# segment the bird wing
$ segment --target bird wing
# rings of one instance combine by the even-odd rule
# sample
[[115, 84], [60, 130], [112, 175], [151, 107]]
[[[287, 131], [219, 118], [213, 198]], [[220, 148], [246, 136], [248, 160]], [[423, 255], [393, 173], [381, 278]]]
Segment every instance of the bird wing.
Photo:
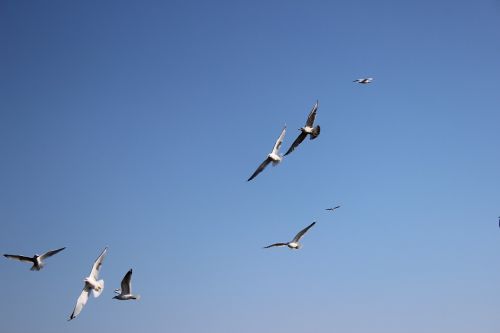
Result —
[[55, 250], [52, 250], [45, 253], [40, 256], [41, 260], [43, 260], [56, 254], [65, 249], [65, 247]]
[[276, 243], [263, 247], [265, 248], [278, 247], [282, 246], [286, 246], [289, 244], [285, 243]]
[[251, 176], [247, 181], [249, 181], [256, 177], [259, 173], [263, 171], [266, 166], [271, 162], [271, 158], [269, 156], [265, 161], [261, 163], [261, 164]]
[[125, 275], [121, 282], [121, 293], [124, 294], [131, 294], [131, 285], [132, 269], [130, 269]]
[[89, 297], [90, 287], [86, 284], [77, 300], [75, 307], [69, 319], [70, 320], [71, 320], [77, 317], [87, 302]]
[[94, 263], [90, 274], [96, 280], [98, 280], [99, 273], [100, 267], [101, 267], [105, 256], [107, 251], [107, 247], [106, 247], [99, 256]]
[[315, 225], [316, 222], [314, 222], [302, 230], [298, 233], [297, 234], [292, 241], [293, 242], [298, 242], [301, 238], [311, 227]]
[[319, 101], [316, 101], [316, 102], [313, 106], [308, 116], [307, 123], [306, 121], [306, 126], [313, 127], [314, 121], [316, 116], [316, 112], [318, 108], [319, 104]]
[[17, 260], [19, 261], [33, 263], [33, 258], [28, 257], [19, 255], [16, 255], [4, 254], [4, 257], [11, 259]]
[[282, 144], [286, 131], [286, 126], [285, 126], [282, 131], [273, 148], [273, 152], [274, 154], [278, 154], [280, 148]]
[[285, 154], [285, 156], [289, 154], [294, 151], [297, 146], [306, 138], [307, 134], [306, 132], [301, 132], [299, 135], [292, 144], [288, 150]]

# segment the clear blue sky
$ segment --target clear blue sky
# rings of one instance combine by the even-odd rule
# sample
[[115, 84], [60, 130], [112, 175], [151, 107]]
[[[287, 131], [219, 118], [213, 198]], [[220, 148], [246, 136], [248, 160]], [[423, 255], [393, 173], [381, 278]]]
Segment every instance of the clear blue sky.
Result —
[[[30, 272], [28, 265], [1, 258], [0, 271], [3, 287], [0, 302], [0, 331], [12, 333], [107, 332], [244, 333], [256, 332], [319, 333], [499, 333], [500, 327], [500, 231], [496, 222], [500, 212], [500, 1], [428, 1], [23, 1], [0, 1], [0, 253], [30, 254], [64, 246], [68, 249], [50, 259], [42, 272]], [[318, 140], [305, 142], [278, 167], [270, 167], [251, 182], [245, 181], [270, 151], [285, 121], [289, 128], [283, 147], [288, 148], [317, 98], [320, 103], [317, 119], [322, 131]], [[101, 298], [91, 298], [77, 320], [66, 322], [93, 262], [105, 245], [110, 247], [101, 272], [107, 286]], [[143, 296], [139, 302], [120, 302], [110, 299], [127, 269], [134, 268], [134, 289]], [[282, 248], [264, 250], [260, 247], [276, 241], [285, 241], [314, 220], [319, 222], [303, 239], [304, 248], [297, 252]], [[351, 81], [363, 76], [374, 76], [374, 84], [362, 86]], [[332, 215], [323, 209], [336, 204], [343, 206]]]

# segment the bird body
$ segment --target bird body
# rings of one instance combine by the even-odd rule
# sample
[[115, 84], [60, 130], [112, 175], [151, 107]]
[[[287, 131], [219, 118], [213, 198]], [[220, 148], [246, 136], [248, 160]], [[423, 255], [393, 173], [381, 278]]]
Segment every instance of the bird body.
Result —
[[4, 257], [24, 262], [27, 262], [32, 264], [31, 271], [39, 271], [43, 268], [45, 264], [43, 260], [44, 260], [56, 254], [65, 249], [65, 247], [58, 249], [49, 251], [41, 255], [36, 254], [32, 257], [28, 257], [19, 255], [4, 254]]
[[95, 298], [99, 297], [102, 292], [104, 288], [104, 280], [101, 280], [103, 279], [97, 281], [94, 277], [90, 276], [84, 279], [85, 286], [86, 285], [91, 290]]
[[273, 152], [273, 153], [268, 154], [268, 157], [272, 159], [272, 160], [276, 162], [280, 162], [282, 160], [282, 156], [278, 155], [277, 154]]

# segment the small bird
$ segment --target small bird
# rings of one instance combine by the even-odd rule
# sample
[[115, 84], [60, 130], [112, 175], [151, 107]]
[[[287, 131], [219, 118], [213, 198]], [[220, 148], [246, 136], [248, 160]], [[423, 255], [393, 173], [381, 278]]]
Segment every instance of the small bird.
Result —
[[294, 237], [292, 241], [285, 243], [276, 243], [269, 245], [263, 248], [265, 248], [287, 246], [291, 249], [300, 249], [302, 246], [299, 242], [301, 238], [311, 227], [315, 225], [316, 222], [314, 222], [302, 230]]
[[99, 277], [99, 271], [102, 265], [105, 256], [107, 252], [107, 246], [99, 256], [94, 263], [90, 275], [84, 279], [84, 287], [78, 299], [74, 309], [68, 321], [69, 321], [77, 317], [87, 302], [89, 297], [90, 290], [91, 290], [95, 298], [99, 297], [102, 292], [104, 288], [104, 280], [97, 280]]
[[352, 82], [356, 82], [362, 84], [368, 84], [372, 82], [373, 80], [373, 78], [359, 78], [361, 79], [357, 79]]
[[19, 255], [16, 255], [4, 254], [4, 257], [24, 262], [27, 262], [32, 264], [31, 271], [39, 271], [43, 268], [45, 263], [42, 261], [56, 254], [65, 249], [65, 247], [59, 249], [55, 250], [49, 251], [41, 255], [36, 254], [32, 257], [28, 257]]
[[133, 295], [132, 292], [131, 281], [132, 273], [132, 269], [130, 269], [125, 275], [121, 282], [121, 289], [117, 289], [116, 288], [115, 293], [119, 295], [113, 297], [113, 299], [124, 300], [138, 300], [140, 299], [140, 295]]
[[258, 174], [264, 170], [269, 163], [270, 163], [274, 166], [278, 164], [282, 161], [283, 156], [279, 155], [279, 150], [282, 144], [286, 131], [286, 125], [285, 125], [281, 133], [274, 146], [272, 151], [267, 157], [265, 161], [261, 163], [261, 164], [256, 170], [250, 177], [247, 181], [249, 181], [255, 178]]
[[319, 136], [320, 132], [320, 126], [313, 127], [316, 115], [317, 110], [319, 105], [319, 101], [316, 101], [311, 110], [308, 116], [305, 126], [299, 129], [301, 132], [292, 144], [288, 150], [285, 154], [286, 156], [295, 150], [296, 147], [306, 138], [309, 133], [310, 136], [310, 140], [313, 140]]
[[500, 226], [500, 216], [498, 217], [499, 221], [499, 228]]
[[333, 211], [341, 207], [339, 204], [338, 206], [336, 206], [332, 208], [328, 208], [325, 210], [329, 211]]

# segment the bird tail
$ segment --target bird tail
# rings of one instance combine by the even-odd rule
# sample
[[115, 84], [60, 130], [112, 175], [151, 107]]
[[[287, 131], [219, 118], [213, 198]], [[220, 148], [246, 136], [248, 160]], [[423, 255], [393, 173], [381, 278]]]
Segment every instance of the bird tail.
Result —
[[29, 269], [32, 271], [40, 271], [42, 269], [43, 265], [34, 265]]
[[312, 131], [310, 135], [310, 139], [313, 140], [317, 137], [319, 136], [320, 132], [320, 127], [318, 124]]
[[98, 287], [96, 291], [96, 289], [92, 289], [92, 291], [94, 298], [96, 298], [100, 296], [104, 288], [104, 280], [100, 279], [102, 280], [97, 281]]
[[272, 166], [275, 166], [281, 163], [281, 160], [277, 160], [279, 161], [272, 161]]

